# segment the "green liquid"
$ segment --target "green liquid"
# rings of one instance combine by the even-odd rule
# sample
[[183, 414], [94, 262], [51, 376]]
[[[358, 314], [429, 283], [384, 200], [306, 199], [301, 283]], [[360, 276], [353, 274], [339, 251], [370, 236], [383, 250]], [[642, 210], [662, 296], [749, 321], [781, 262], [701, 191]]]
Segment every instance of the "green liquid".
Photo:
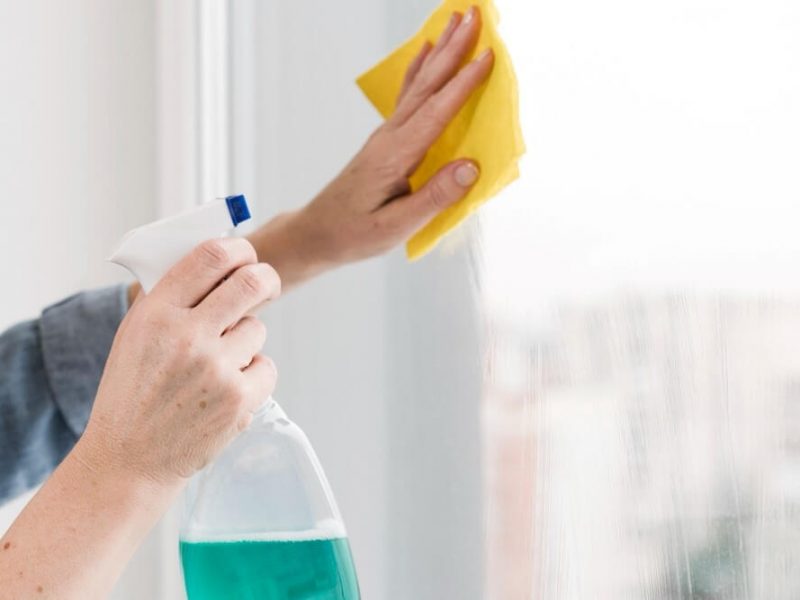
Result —
[[185, 582], [189, 600], [359, 600], [360, 596], [348, 540], [340, 538], [335, 539], [289, 541], [181, 542], [180, 547]]

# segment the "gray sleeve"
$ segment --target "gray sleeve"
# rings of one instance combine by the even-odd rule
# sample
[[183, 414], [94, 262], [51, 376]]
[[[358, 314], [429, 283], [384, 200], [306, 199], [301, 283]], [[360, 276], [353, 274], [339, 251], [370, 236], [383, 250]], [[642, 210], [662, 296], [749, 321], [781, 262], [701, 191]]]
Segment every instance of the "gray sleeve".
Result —
[[125, 286], [116, 287], [78, 294], [44, 310], [40, 319], [18, 324], [0, 335], [0, 504], [30, 489], [43, 481], [71, 449], [85, 428], [106, 359], [117, 329], [127, 309], [127, 290]]

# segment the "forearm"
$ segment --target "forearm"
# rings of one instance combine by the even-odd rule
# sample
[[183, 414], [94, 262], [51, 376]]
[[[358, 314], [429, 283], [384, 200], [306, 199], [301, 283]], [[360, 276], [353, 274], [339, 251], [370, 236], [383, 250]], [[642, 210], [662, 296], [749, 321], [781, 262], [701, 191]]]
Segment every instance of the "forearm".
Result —
[[279, 215], [256, 230], [248, 238], [256, 250], [259, 261], [268, 263], [275, 268], [281, 278], [282, 290], [289, 290], [340, 264], [338, 260], [329, 252], [324, 249], [330, 244], [326, 237], [326, 228], [315, 221], [309, 214], [308, 206], [300, 210]]
[[70, 599], [103, 598], [108, 594], [134, 551], [180, 491], [180, 484], [164, 485], [136, 477], [102, 461], [88, 461], [85, 446], [80, 441], [25, 509], [0, 542], [0, 588], [6, 598], [49, 598]]

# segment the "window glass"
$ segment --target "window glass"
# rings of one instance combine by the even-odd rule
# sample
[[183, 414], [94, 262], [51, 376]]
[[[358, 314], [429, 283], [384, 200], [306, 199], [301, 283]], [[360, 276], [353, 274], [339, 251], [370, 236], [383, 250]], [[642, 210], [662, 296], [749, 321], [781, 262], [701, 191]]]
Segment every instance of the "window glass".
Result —
[[705, 599], [796, 598], [800, 593], [798, 395], [800, 317], [796, 265], [800, 243], [796, 234], [800, 116], [797, 109], [800, 8], [794, 2], [678, 1], [668, 3], [498, 0], [503, 26], [520, 77], [522, 115], [529, 148], [521, 180], [481, 212], [480, 281], [487, 331], [485, 392], [482, 411], [485, 455], [487, 596], [506, 599]]

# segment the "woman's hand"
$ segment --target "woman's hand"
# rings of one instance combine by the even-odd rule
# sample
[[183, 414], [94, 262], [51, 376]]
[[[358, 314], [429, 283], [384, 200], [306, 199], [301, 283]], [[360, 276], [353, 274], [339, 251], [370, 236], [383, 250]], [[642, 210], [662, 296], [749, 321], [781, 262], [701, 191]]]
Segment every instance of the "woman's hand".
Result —
[[231, 238], [208, 241], [175, 266], [148, 295], [136, 301], [118, 330], [85, 434], [79, 443], [78, 451], [85, 461], [117, 465], [125, 472], [167, 482], [185, 479], [208, 463], [236, 434], [248, 426], [253, 414], [272, 392], [277, 374], [271, 360], [259, 354], [266, 337], [264, 325], [248, 313], [280, 295], [280, 281], [272, 266], [257, 262], [255, 250], [246, 240]]
[[479, 167], [467, 157], [447, 165], [420, 190], [411, 193], [408, 181], [429, 150], [478, 87], [486, 80], [494, 64], [493, 52], [488, 51], [462, 68], [464, 59], [473, 49], [480, 33], [481, 19], [478, 9], [474, 7], [464, 15], [455, 14], [435, 46], [426, 44], [409, 67], [394, 115], [378, 128], [344, 171], [308, 205], [296, 212], [281, 215], [257, 231], [250, 239], [258, 250], [260, 258], [273, 264], [282, 277], [285, 287], [290, 287], [324, 270], [346, 263], [379, 255], [403, 242], [439, 212], [464, 197], [479, 177]]
[[265, 338], [264, 326], [248, 314], [280, 293], [279, 277], [269, 265], [257, 263], [255, 249], [243, 239], [223, 239], [205, 243], [176, 265], [148, 295], [136, 301], [118, 330], [85, 433], [0, 541], [0, 595], [4, 598], [51, 598], [65, 600], [105, 597], [143, 538], [172, 503], [190, 475], [208, 463], [236, 434], [250, 423], [253, 413], [267, 400], [277, 377], [271, 361], [260, 354]]

